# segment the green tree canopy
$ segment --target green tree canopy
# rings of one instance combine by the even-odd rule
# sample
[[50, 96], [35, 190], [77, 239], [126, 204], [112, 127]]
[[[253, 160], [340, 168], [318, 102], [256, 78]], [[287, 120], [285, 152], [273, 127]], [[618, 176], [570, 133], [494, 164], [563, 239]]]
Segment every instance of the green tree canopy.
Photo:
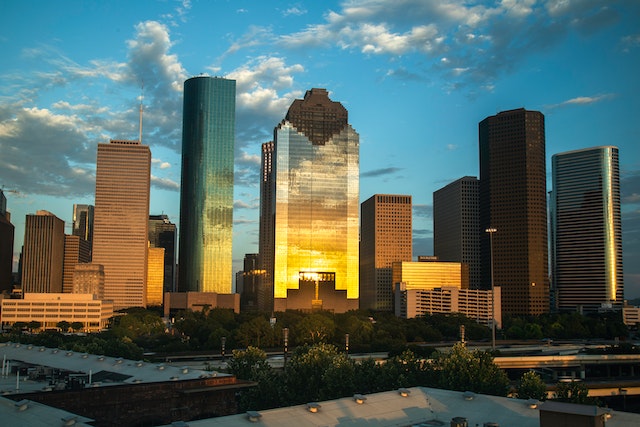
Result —
[[546, 385], [540, 376], [533, 371], [525, 372], [520, 379], [517, 386], [517, 397], [521, 399], [536, 399], [542, 401], [547, 399]]
[[434, 378], [437, 387], [451, 390], [464, 391], [471, 391], [484, 394], [506, 396], [508, 392], [509, 380], [505, 373], [494, 363], [492, 355], [485, 351], [470, 351], [463, 343], [456, 343], [448, 354], [443, 354], [433, 360]]

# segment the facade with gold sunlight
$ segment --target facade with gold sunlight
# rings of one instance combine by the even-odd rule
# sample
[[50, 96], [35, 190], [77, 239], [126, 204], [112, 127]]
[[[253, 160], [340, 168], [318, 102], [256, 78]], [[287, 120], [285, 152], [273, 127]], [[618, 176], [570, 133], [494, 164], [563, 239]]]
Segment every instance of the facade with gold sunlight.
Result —
[[262, 199], [261, 203], [270, 204], [270, 211], [261, 214], [261, 228], [272, 230], [261, 242], [262, 260], [273, 260], [264, 263], [265, 277], [263, 288], [273, 292], [273, 309], [278, 312], [287, 309], [313, 310], [322, 309], [340, 312], [358, 308], [359, 244], [359, 136], [349, 123], [347, 110], [338, 102], [331, 101], [325, 89], [312, 89], [307, 91], [303, 100], [294, 100], [284, 120], [274, 130], [273, 160], [269, 176], [270, 200]]

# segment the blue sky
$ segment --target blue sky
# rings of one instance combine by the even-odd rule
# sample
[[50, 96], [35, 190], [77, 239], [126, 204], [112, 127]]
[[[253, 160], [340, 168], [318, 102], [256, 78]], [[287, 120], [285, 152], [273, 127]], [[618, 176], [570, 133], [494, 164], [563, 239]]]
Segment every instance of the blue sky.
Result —
[[0, 184], [5, 190], [16, 231], [16, 258], [23, 240], [25, 215], [45, 208], [65, 220], [69, 232], [73, 203], [94, 203], [96, 144], [113, 139], [137, 139], [141, 87], [144, 83], [144, 117], [143, 142], [153, 150], [151, 214], [165, 213], [179, 225], [179, 205], [182, 85], [185, 78], [203, 73], [237, 79], [236, 181], [234, 219], [234, 269], [240, 271], [244, 254], [257, 252], [260, 144], [271, 139], [274, 126], [283, 118], [290, 103], [312, 87], [324, 87], [349, 110], [349, 121], [360, 135], [361, 201], [376, 193], [411, 194], [414, 202], [414, 256], [432, 254], [432, 192], [463, 175], [478, 176], [478, 122], [500, 111], [523, 107], [545, 113], [549, 177], [552, 154], [599, 145], [617, 145], [620, 149], [626, 298], [640, 297], [640, 53], [640, 2], [633, 0], [518, 0], [484, 1], [462, 0], [234, 1], [19, 1], [0, 1]]

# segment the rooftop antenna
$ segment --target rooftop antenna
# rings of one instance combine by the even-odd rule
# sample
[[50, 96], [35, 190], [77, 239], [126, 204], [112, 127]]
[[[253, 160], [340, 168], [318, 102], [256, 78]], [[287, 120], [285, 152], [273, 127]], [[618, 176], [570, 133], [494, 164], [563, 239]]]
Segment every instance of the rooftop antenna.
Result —
[[144, 82], [142, 79], [141, 90], [140, 102], [139, 111], [139, 143], [142, 144], [142, 133], [143, 113], [143, 101], [144, 93], [143, 95], [144, 86]]

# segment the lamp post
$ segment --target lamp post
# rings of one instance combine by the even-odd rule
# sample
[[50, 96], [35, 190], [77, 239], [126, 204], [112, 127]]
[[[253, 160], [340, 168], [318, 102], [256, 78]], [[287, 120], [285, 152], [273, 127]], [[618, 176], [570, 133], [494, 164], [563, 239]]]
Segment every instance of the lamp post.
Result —
[[494, 352], [496, 348], [495, 331], [495, 296], [494, 285], [495, 287], [494, 278], [494, 265], [493, 242], [493, 235], [498, 229], [491, 227], [485, 230], [485, 232], [489, 233], [490, 241], [490, 252], [491, 274], [491, 289], [492, 293], [491, 297], [492, 301], [492, 317], [491, 321], [492, 327], [492, 349]]

